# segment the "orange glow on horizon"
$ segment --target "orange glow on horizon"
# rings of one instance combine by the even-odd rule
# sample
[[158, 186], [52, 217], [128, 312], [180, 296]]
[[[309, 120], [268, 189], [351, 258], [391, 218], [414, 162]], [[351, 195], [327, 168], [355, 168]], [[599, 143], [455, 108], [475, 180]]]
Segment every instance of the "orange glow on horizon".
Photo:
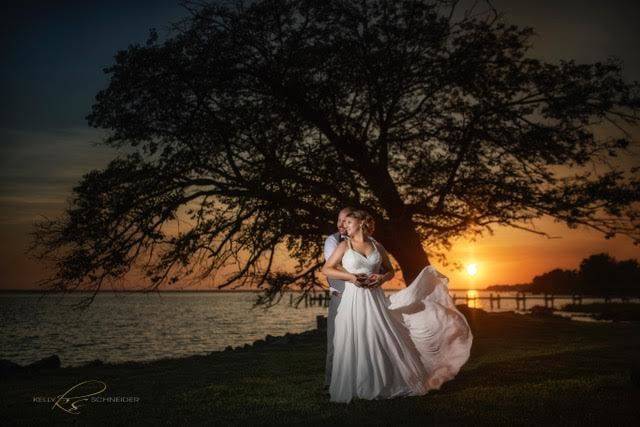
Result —
[[[598, 232], [582, 229], [572, 229], [548, 219], [539, 221], [538, 228], [561, 238], [553, 239], [507, 227], [496, 227], [493, 234], [480, 237], [474, 241], [462, 240], [454, 241], [451, 249], [446, 254], [449, 265], [434, 264], [435, 268], [449, 278], [449, 288], [480, 290], [492, 285], [528, 283], [536, 276], [555, 268], [574, 269], [578, 267], [581, 260], [595, 253], [605, 252], [619, 260], [633, 258], [638, 259], [637, 249], [629, 238], [621, 235], [607, 241]], [[3, 280], [0, 289], [38, 289], [34, 282], [47, 276], [42, 266], [23, 255], [22, 251], [26, 245], [26, 237], [31, 225], [25, 218], [22, 222], [0, 225], [5, 244], [0, 249], [0, 272]], [[188, 284], [181, 281], [171, 286], [164, 286], [160, 289], [214, 290], [223, 277], [230, 272], [230, 268], [212, 275], [198, 284]], [[295, 265], [284, 251], [278, 251], [276, 258], [278, 270], [285, 270]], [[143, 288], [143, 277], [132, 272], [128, 277], [126, 288]], [[405, 286], [398, 280], [391, 280], [383, 289], [398, 289]], [[168, 231], [175, 232], [174, 225], [168, 225]], [[462, 268], [457, 269], [453, 262]]]

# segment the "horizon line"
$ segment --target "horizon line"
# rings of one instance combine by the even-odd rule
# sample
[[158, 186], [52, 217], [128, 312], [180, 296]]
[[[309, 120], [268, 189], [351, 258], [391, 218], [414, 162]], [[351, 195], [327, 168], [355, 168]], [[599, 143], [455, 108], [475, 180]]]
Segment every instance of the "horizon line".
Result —
[[[108, 292], [115, 293], [206, 293], [214, 292], [218, 293], [233, 292], [248, 292], [259, 293], [263, 290], [255, 289], [231, 289], [227, 290], [217, 289], [206, 290], [199, 289], [195, 290], [99, 290], [98, 293], [104, 293]], [[22, 292], [33, 293], [49, 293], [60, 294], [83, 293], [93, 293], [96, 291], [88, 290], [60, 291], [54, 291], [35, 289], [0, 289], [0, 293], [18, 293]], [[449, 288], [450, 291], [465, 291], [474, 290], [476, 291], [489, 290], [488, 288]], [[293, 292], [300, 293], [305, 292], [302, 290], [287, 289], [283, 292]], [[311, 291], [311, 293], [329, 292], [328, 288], [323, 290]], [[382, 289], [386, 291], [398, 291], [405, 288], [395, 288], [393, 289]], [[508, 286], [521, 286], [519, 285], [506, 285]], [[506, 286], [504, 285], [497, 285], [500, 286]]]

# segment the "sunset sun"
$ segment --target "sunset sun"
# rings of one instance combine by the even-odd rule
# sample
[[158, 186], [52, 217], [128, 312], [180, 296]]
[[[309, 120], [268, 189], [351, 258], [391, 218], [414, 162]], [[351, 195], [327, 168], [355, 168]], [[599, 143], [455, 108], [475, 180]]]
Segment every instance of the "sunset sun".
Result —
[[476, 275], [478, 270], [477, 268], [477, 264], [473, 263], [472, 264], [468, 264], [466, 267], [467, 274], [471, 275], [469, 276], [474, 276]]

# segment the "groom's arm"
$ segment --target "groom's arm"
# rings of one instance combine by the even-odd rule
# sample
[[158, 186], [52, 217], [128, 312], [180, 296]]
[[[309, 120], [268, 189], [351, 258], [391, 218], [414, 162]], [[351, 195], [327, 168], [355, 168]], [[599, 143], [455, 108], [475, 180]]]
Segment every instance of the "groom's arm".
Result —
[[337, 247], [338, 243], [336, 239], [331, 236], [330, 236], [325, 240], [324, 249], [324, 256], [325, 262], [329, 259]]
[[[339, 241], [332, 236], [330, 236], [325, 240], [324, 249], [324, 255], [325, 263], [329, 259], [336, 249], [339, 243]], [[328, 280], [329, 284], [329, 291], [340, 293], [339, 291], [331, 286], [331, 281], [335, 279], [330, 279], [332, 280]], [[334, 267], [342, 271], [345, 271], [342, 265], [338, 265]]]

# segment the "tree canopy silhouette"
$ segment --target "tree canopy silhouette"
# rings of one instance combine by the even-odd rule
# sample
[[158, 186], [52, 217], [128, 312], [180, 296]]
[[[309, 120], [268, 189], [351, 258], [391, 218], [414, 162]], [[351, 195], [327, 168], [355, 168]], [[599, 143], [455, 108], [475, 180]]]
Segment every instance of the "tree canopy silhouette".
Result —
[[[33, 252], [53, 263], [53, 275], [40, 284], [52, 290], [99, 289], [106, 283], [120, 281], [135, 265], [145, 271], [150, 287], [220, 273], [219, 287], [251, 285], [264, 289], [263, 302], [272, 303], [283, 289], [298, 283], [306, 289], [321, 285], [316, 275], [321, 263], [323, 237], [333, 230], [337, 211], [345, 205], [367, 208], [377, 219], [376, 236], [396, 259], [408, 283], [434, 256], [442, 260], [453, 238], [491, 232], [494, 225], [510, 226], [549, 236], [530, 226], [532, 220], [547, 215], [572, 227], [587, 226], [610, 237], [621, 233], [639, 243], [638, 218], [634, 208], [640, 198], [638, 177], [616, 167], [595, 173], [589, 166], [606, 164], [606, 158], [629, 150], [630, 139], [625, 126], [638, 124], [639, 82], [625, 83], [617, 58], [585, 65], [569, 60], [550, 63], [526, 56], [533, 30], [508, 24], [491, 6], [462, 10], [457, 1], [419, 0], [338, 1], [282, 0], [230, 5], [184, 2], [190, 16], [174, 25], [172, 35], [162, 42], [153, 29], [145, 45], [134, 44], [116, 54], [114, 64], [105, 69], [111, 80], [99, 93], [87, 119], [91, 126], [109, 131], [104, 144], [133, 150], [117, 157], [106, 168], [83, 175], [63, 216], [35, 223]], [[621, 131], [620, 138], [597, 138], [595, 126], [613, 123]], [[278, 249], [296, 261], [290, 265], [275, 260]], [[170, 234], [165, 226], [180, 219], [181, 232]]]
[[589, 256], [581, 261], [578, 269], [566, 269], [556, 268], [534, 277], [531, 284], [525, 291], [561, 294], [576, 293], [591, 295], [636, 297], [640, 296], [640, 265], [637, 259], [630, 259], [618, 261], [606, 253], [597, 253]]

